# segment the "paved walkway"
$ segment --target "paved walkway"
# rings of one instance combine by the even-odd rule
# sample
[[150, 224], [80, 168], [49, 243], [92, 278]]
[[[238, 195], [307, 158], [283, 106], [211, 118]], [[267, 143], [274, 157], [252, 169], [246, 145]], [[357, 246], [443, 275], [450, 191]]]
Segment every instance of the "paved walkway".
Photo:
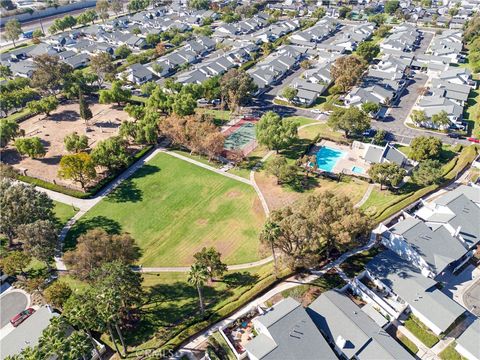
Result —
[[361, 200], [353, 206], [356, 208], [358, 208], [362, 206], [368, 199], [370, 195], [373, 190], [375, 185], [373, 184], [369, 184], [369, 185]]
[[312, 274], [303, 278], [297, 276], [293, 276], [281, 282], [275, 287], [260, 297], [251, 301], [229, 317], [213, 325], [199, 334], [191, 341], [183, 346], [179, 350], [180, 354], [194, 350], [216, 331], [248, 313], [252, 308], [264, 305], [264, 303], [272, 297], [288, 289], [301, 285], [310, 283], [320, 277], [333, 268], [338, 266], [351, 256], [369, 249], [375, 244], [375, 236], [371, 236], [370, 241], [365, 245], [344, 254], [335, 260], [321, 268], [321, 270], [311, 271]]

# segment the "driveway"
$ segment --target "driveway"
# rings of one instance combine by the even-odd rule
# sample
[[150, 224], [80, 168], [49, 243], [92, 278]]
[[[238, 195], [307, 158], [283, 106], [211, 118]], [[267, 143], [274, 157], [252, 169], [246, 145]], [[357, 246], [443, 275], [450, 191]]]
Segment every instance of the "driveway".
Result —
[[2, 328], [9, 323], [9, 320], [14, 316], [20, 312], [26, 309], [28, 304], [28, 299], [27, 295], [20, 291], [13, 290], [0, 297], [0, 328]]

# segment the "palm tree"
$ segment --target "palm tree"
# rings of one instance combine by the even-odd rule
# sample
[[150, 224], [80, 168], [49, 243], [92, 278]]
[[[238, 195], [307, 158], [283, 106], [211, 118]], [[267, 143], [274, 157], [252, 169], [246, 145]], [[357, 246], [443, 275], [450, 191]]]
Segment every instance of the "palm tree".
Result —
[[277, 277], [278, 273], [277, 260], [275, 250], [275, 242], [279, 236], [281, 232], [280, 227], [275, 223], [269, 220], [265, 223], [264, 228], [260, 234], [260, 241], [265, 244], [269, 245], [271, 248], [273, 258], [274, 262], [274, 269], [275, 277]]
[[111, 340], [115, 347], [117, 353], [123, 358], [127, 354], [123, 355], [120, 351], [118, 347], [116, 339], [113, 332], [112, 324], [116, 323], [117, 315], [120, 308], [121, 304], [120, 300], [116, 293], [113, 289], [105, 289], [100, 288], [95, 295], [96, 304], [96, 308], [98, 311], [98, 315], [101, 320], [105, 323], [109, 333]]
[[201, 288], [205, 283], [208, 278], [208, 271], [205, 267], [198, 264], [193, 264], [190, 270], [188, 280], [189, 283], [197, 288], [199, 299], [200, 308], [202, 315], [205, 311]]
[[50, 322], [49, 326], [44, 330], [40, 339], [39, 340], [39, 349], [41, 349], [42, 353], [45, 357], [53, 356], [57, 356], [60, 358], [64, 358], [68, 349], [67, 340], [67, 336], [69, 329], [69, 325], [61, 315], [60, 317], [54, 317]]
[[82, 358], [84, 360], [91, 357], [89, 355], [92, 349], [92, 346], [89, 340], [87, 335], [82, 331], [75, 331], [69, 336], [68, 340], [69, 350], [67, 358], [76, 359]]
[[73, 294], [64, 305], [64, 309], [63, 314], [72, 325], [82, 329], [87, 333], [87, 336], [91, 343], [98, 358], [102, 358], [97, 348], [97, 344], [92, 335], [91, 330], [104, 331], [105, 325], [99, 317], [95, 307], [96, 304], [91, 292], [87, 292], [82, 294]]

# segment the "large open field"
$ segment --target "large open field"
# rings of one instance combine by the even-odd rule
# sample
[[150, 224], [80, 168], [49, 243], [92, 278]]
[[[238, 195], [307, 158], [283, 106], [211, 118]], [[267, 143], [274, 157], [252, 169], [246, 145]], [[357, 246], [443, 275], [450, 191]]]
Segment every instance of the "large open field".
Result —
[[130, 232], [143, 252], [139, 263], [144, 266], [189, 266], [192, 262], [193, 254], [205, 246], [213, 246], [222, 253], [223, 260], [230, 264], [254, 261], [260, 259], [258, 235], [265, 218], [262, 208], [253, 187], [165, 154], [159, 154], [127, 180], [123, 182], [119, 188], [82, 217], [72, 230], [68, 245], [72, 246], [72, 239], [89, 228], [102, 227], [111, 232]]

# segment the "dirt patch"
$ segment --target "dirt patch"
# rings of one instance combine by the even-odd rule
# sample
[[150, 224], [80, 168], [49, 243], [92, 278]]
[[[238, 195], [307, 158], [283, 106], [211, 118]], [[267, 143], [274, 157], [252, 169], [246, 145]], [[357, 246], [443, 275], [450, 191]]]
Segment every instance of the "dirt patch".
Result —
[[79, 104], [73, 100], [64, 103], [48, 117], [44, 115], [38, 115], [20, 123], [20, 129], [25, 131], [25, 137], [39, 137], [43, 143], [47, 152], [44, 158], [38, 159], [22, 158], [15, 149], [12, 143], [1, 153], [2, 162], [10, 164], [23, 174], [76, 189], [80, 189], [78, 184], [58, 178], [57, 174], [61, 157], [67, 153], [63, 141], [65, 136], [74, 132], [87, 135], [89, 139], [89, 147], [92, 148], [100, 141], [116, 135], [122, 121], [131, 120], [126, 112], [112, 105], [107, 105], [89, 101], [89, 105], [93, 115], [92, 119], [88, 123], [88, 132], [85, 122], [79, 117]]
[[241, 192], [237, 191], [231, 191], [226, 194], [228, 198], [236, 198], [241, 196], [242, 194]]
[[207, 220], [209, 219], [198, 219], [196, 222], [197, 225], [203, 226], [207, 225], [209, 221]]

